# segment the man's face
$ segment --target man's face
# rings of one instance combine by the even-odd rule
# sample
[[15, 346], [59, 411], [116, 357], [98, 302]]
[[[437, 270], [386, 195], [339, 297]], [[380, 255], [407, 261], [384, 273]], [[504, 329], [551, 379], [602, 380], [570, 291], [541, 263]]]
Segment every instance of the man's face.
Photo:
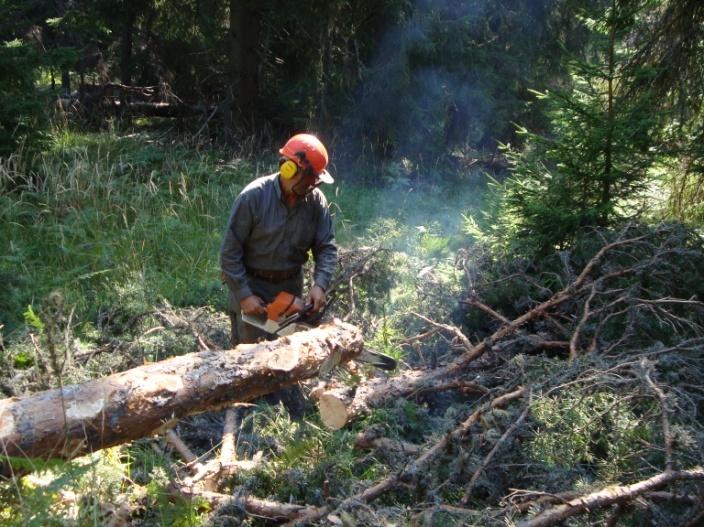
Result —
[[304, 197], [308, 194], [321, 183], [311, 171], [299, 170], [299, 174], [295, 177], [300, 178], [293, 186], [292, 189], [295, 194], [300, 197]]

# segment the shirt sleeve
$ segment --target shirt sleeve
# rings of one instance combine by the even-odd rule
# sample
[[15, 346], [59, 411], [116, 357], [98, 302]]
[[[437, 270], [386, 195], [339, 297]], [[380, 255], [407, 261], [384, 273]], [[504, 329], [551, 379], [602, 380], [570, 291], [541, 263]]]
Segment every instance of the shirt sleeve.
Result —
[[246, 192], [239, 195], [234, 203], [223, 239], [220, 258], [224, 281], [239, 300], [252, 294], [244, 263], [244, 245], [251, 231], [253, 223], [251, 196]]
[[330, 285], [331, 279], [337, 263], [337, 248], [335, 240], [333, 226], [331, 217], [326, 199], [321, 192], [321, 200], [320, 205], [322, 210], [317, 222], [314, 243], [312, 250], [315, 263], [314, 278], [314, 284], [318, 285], [327, 291]]

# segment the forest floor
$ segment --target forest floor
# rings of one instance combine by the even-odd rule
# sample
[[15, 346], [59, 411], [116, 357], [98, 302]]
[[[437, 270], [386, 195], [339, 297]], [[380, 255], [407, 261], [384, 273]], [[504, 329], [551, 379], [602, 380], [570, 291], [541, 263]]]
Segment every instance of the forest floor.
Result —
[[[346, 426], [333, 432], [323, 425], [307, 382], [294, 397], [268, 398], [235, 407], [235, 459], [253, 461], [252, 467], [220, 479], [215, 486], [183, 485], [194, 473], [173, 435], [204, 461], [221, 451], [228, 411], [212, 412], [180, 420], [169, 435], [142, 439], [67, 462], [32, 462], [33, 472], [1, 484], [0, 522], [9, 525], [258, 525], [286, 522], [336, 525], [558, 525], [698, 525], [704, 516], [704, 389], [701, 382], [704, 347], [704, 246], [698, 233], [678, 225], [629, 225], [618, 231], [586, 233], [574, 248], [535, 260], [503, 256], [468, 234], [467, 219], [481, 210], [481, 186], [451, 187], [401, 185], [383, 191], [340, 184], [330, 191], [341, 250], [337, 285], [327, 318], [337, 317], [361, 327], [367, 347], [396, 357], [401, 366], [390, 374], [356, 365], [335, 369], [329, 385], [347, 391], [356, 413]], [[232, 198], [261, 168], [249, 158], [226, 160], [222, 153], [166, 144], [148, 136], [79, 136], [67, 134], [45, 159], [44, 177], [25, 178], [20, 167], [10, 174], [15, 190], [2, 196], [2, 363], [0, 389], [8, 397], [84, 381], [184, 353], [228, 347], [229, 330], [224, 291], [218, 279], [217, 250]]]

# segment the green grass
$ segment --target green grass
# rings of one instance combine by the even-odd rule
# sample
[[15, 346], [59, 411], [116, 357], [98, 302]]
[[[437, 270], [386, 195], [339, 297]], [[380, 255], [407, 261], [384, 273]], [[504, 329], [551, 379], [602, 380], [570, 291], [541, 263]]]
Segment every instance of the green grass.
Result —
[[[27, 305], [37, 303], [51, 290], [60, 289], [82, 317], [94, 318], [97, 311], [107, 305], [131, 303], [138, 309], [162, 297], [177, 305], [222, 303], [224, 296], [219, 279], [218, 252], [222, 232], [234, 197], [253, 174], [252, 165], [240, 160], [226, 160], [211, 152], [190, 151], [184, 148], [156, 144], [146, 136], [84, 135], [64, 133], [56, 138], [53, 149], [42, 156], [35, 177], [15, 177], [16, 192], [0, 196], [0, 274], [5, 289], [0, 300], [0, 322], [10, 327], [17, 326]], [[11, 187], [10, 174], [5, 173], [1, 185]]]

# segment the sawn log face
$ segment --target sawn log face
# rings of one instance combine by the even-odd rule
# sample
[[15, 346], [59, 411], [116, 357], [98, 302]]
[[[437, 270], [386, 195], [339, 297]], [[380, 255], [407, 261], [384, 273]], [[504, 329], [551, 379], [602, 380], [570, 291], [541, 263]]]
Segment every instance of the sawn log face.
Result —
[[70, 459], [79, 455], [149, 435], [170, 421], [189, 415], [218, 408], [229, 403], [248, 401], [304, 379], [316, 376], [322, 362], [333, 352], [339, 352], [342, 361], [350, 360], [361, 352], [363, 344], [360, 331], [352, 325], [338, 322], [269, 342], [239, 346], [232, 350], [194, 353], [143, 366], [85, 383], [0, 401], [0, 453], [9, 456]]

